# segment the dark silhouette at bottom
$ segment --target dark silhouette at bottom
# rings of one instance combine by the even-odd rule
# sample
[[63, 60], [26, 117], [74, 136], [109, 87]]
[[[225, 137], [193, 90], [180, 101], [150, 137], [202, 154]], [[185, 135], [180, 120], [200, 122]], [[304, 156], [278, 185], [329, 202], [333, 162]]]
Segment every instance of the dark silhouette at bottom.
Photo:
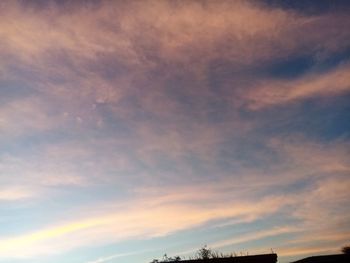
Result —
[[[200, 259], [184, 260], [179, 261], [177, 262], [184, 263], [276, 263], [277, 261], [277, 254], [261, 254], [263, 255], [258, 255], [238, 256], [233, 257], [215, 258]], [[160, 261], [160, 263], [161, 263], [165, 261]]]
[[338, 254], [334, 255], [330, 255], [318, 256], [313, 256], [298, 260], [291, 263], [350, 263], [350, 254]]

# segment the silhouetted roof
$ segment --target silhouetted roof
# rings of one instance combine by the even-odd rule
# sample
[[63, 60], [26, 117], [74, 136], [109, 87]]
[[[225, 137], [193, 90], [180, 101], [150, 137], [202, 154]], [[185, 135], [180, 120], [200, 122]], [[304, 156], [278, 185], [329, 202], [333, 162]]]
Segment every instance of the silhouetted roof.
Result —
[[277, 261], [277, 254], [263, 254], [261, 255], [242, 256], [232, 257], [222, 258], [204, 259], [184, 260], [178, 261], [181, 263], [276, 263]]
[[346, 254], [338, 254], [334, 255], [316, 256], [308, 257], [297, 261], [291, 262], [294, 263], [349, 263], [350, 261], [350, 255]]

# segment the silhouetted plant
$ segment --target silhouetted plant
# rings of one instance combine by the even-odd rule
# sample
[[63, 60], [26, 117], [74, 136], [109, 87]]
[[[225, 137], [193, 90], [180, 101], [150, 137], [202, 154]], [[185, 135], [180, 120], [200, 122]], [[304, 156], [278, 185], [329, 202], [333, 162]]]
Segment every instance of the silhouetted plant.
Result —
[[[172, 257], [168, 257], [167, 254], [164, 254], [162, 262], [177, 262], [181, 261], [181, 257], [179, 256]], [[156, 263], [160, 262], [158, 260], [155, 262], [153, 262], [154, 260], [150, 263]]]
[[[237, 257], [237, 254], [234, 252], [228, 253], [230, 254], [226, 254], [216, 251], [215, 251], [205, 245], [196, 252], [195, 256], [189, 256], [188, 259], [191, 260], [201, 259], [228, 258]], [[167, 254], [164, 254], [162, 260], [160, 261], [157, 259], [155, 259], [149, 263], [153, 263], [172, 262], [178, 262], [186, 258], [181, 258], [180, 256], [170, 257], [167, 256]], [[241, 256], [243, 256], [243, 252], [240, 252]], [[248, 255], [248, 252], [245, 254]]]
[[213, 252], [209, 247], [208, 249], [206, 244], [205, 246], [204, 246], [198, 250], [197, 255], [198, 258], [201, 259], [208, 259], [213, 256]]
[[350, 246], [344, 246], [341, 251], [345, 254], [348, 254], [349, 256], [350, 252]]
[[220, 253], [216, 251], [212, 251], [211, 256], [213, 258], [218, 258], [222, 257], [222, 253]]

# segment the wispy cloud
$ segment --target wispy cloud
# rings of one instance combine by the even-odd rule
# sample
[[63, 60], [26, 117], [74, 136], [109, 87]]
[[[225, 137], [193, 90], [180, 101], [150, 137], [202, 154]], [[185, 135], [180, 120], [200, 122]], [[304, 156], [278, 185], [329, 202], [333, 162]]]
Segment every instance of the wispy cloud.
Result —
[[[260, 220], [271, 217], [276, 219], [276, 225], [245, 232], [233, 239], [225, 237], [217, 238], [216, 247], [262, 240], [279, 235], [296, 236], [296, 242], [280, 249], [285, 255], [331, 250], [348, 235], [350, 211], [345, 208], [349, 196], [349, 145], [345, 122], [337, 121], [349, 110], [345, 106], [333, 107], [341, 98], [349, 95], [350, 72], [347, 54], [350, 38], [348, 32], [349, 16], [343, 9], [311, 14], [256, 1], [211, 1], [207, 2], [141, 1], [117, 2], [105, 1], [69, 2], [62, 4], [56, 1], [42, 2], [4, 1], [0, 7], [0, 208], [14, 207], [15, 214], [9, 214], [4, 223], [12, 227], [0, 240], [0, 259], [52, 256], [92, 245], [112, 244], [135, 238], [152, 242], [158, 238], [207, 226], [211, 229], [245, 224], [258, 225]], [[310, 66], [297, 76], [282, 77], [268, 71], [271, 66], [284, 60], [288, 64], [301, 57], [311, 58]], [[302, 107], [308, 99], [323, 101], [331, 97], [333, 101], [320, 104], [335, 115], [317, 116], [325, 129], [313, 129], [308, 110]], [[27, 213], [42, 215], [43, 222], [21, 221], [21, 216]], [[314, 237], [322, 232], [330, 241], [320, 247]], [[121, 256], [132, 256], [126, 252], [90, 262], [112, 261]], [[295, 222], [295, 228], [281, 223], [286, 215]], [[303, 120], [295, 120], [296, 115], [303, 115]], [[338, 132], [335, 122], [343, 128]], [[50, 217], [45, 213], [53, 213], [58, 216]], [[324, 220], [329, 213], [334, 216]]]
[[311, 97], [322, 96], [328, 96], [337, 95], [349, 91], [350, 87], [350, 77], [349, 79], [350, 68], [348, 64], [344, 64], [328, 72], [311, 73], [297, 79], [287, 80], [274, 80], [276, 79], [262, 81], [260, 85], [258, 81], [257, 87], [247, 94], [248, 102], [248, 106], [250, 109], [257, 110], [264, 107], [270, 107], [276, 105], [285, 104], [294, 101]]
[[0, 201], [12, 201], [24, 199], [30, 197], [32, 197], [36, 195], [36, 193], [27, 189], [23, 189], [16, 187], [12, 187], [1, 189], [0, 190]]
[[[89, 217], [63, 224], [46, 228], [30, 233], [1, 240], [0, 251], [1, 257], [6, 258], [16, 257], [15, 251], [22, 250], [21, 257], [26, 256], [37, 256], [49, 253], [61, 253], [66, 250], [74, 247], [95, 244], [97, 239], [100, 244], [124, 239], [132, 237], [145, 238], [160, 236], [176, 231], [199, 225], [214, 219], [253, 214], [256, 217], [276, 210], [282, 203], [277, 199], [268, 198], [257, 203], [229, 204], [203, 206], [201, 205], [186, 205], [182, 203], [174, 202], [169, 202], [152, 205], [146, 200], [118, 207], [119, 212], [112, 212], [102, 215], [94, 217]], [[262, 209], [262, 207], [270, 207], [270, 210]]]
[[[202, 196], [197, 195], [195, 187], [191, 188], [192, 193], [184, 192], [180, 189], [170, 195], [161, 194], [158, 198], [154, 196], [132, 203], [124, 204], [118, 207], [108, 206], [108, 210], [118, 210], [122, 212], [110, 212], [100, 215], [90, 215], [86, 218], [80, 216], [81, 220], [75, 220], [61, 225], [53, 226], [31, 233], [13, 238], [3, 239], [1, 243], [2, 257], [13, 257], [13, 251], [24, 248], [30, 248], [30, 252], [27, 256], [36, 256], [57, 251], [61, 252], [79, 246], [85, 246], [97, 242], [103, 244], [132, 237], [145, 238], [160, 236], [184, 229], [200, 225], [211, 220], [224, 219], [234, 217], [245, 217], [248, 222], [276, 212], [287, 205], [297, 207], [294, 214], [296, 218], [302, 219], [302, 224], [293, 228], [278, 227], [268, 230], [264, 230], [240, 236], [231, 240], [224, 240], [217, 243], [214, 247], [220, 247], [231, 244], [245, 242], [275, 235], [299, 232], [308, 227], [317, 221], [320, 213], [329, 213], [332, 209], [336, 209], [335, 204], [344, 202], [347, 196], [343, 189], [336, 189], [340, 185], [344, 185], [344, 182], [339, 183], [333, 180], [332, 184], [323, 181], [319, 184], [330, 190], [324, 193], [320, 187], [312, 189], [293, 198], [294, 193], [287, 196], [274, 197], [269, 196], [261, 200], [255, 200], [236, 203], [226, 203], [218, 200], [225, 199], [225, 195], [220, 195], [215, 191]], [[322, 228], [332, 227], [337, 223], [339, 218], [335, 217], [326, 223], [316, 226], [315, 230]], [[331, 198], [329, 193], [339, 193]], [[96, 210], [90, 208], [89, 212]], [[67, 242], [68, 238], [73, 242]]]
[[239, 237], [223, 240], [219, 240], [221, 241], [212, 244], [210, 245], [214, 248], [220, 248], [226, 246], [231, 246], [235, 244], [239, 244], [244, 243], [249, 241], [262, 239], [268, 237], [278, 236], [278, 235], [295, 233], [301, 231], [301, 229], [294, 226], [282, 226], [280, 227], [275, 227], [271, 229], [264, 230], [251, 232], [251, 233], [240, 235]]
[[127, 256], [134, 255], [145, 252], [146, 251], [139, 251], [137, 252], [133, 252], [125, 253], [115, 254], [108, 256], [102, 257], [95, 260], [86, 262], [87, 263], [101, 263], [110, 261], [114, 259], [123, 257]]

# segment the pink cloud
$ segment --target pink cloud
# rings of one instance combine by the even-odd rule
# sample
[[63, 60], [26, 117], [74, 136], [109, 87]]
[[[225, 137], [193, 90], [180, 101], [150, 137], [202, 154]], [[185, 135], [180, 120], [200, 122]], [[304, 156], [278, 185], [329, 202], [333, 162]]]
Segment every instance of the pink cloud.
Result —
[[350, 90], [350, 68], [348, 64], [344, 64], [326, 73], [310, 73], [297, 79], [289, 80], [275, 80], [275, 79], [259, 81], [255, 88], [248, 93], [246, 95], [248, 102], [248, 107], [253, 110], [257, 110], [266, 107], [270, 107], [276, 105], [284, 104], [311, 97], [321, 96], [325, 97], [344, 93]]

